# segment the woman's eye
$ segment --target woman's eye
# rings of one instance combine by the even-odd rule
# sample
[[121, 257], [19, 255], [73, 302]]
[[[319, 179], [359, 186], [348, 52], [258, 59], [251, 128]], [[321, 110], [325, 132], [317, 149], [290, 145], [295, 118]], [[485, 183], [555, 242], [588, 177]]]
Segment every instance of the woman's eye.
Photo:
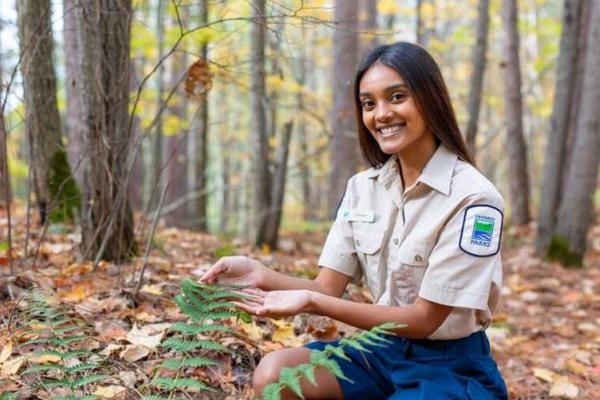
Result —
[[366, 100], [362, 102], [362, 107], [365, 108], [372, 108], [374, 106], [374, 102], [370, 100]]
[[405, 99], [406, 97], [406, 95], [402, 93], [396, 93], [392, 95], [392, 100], [395, 101], [401, 101]]

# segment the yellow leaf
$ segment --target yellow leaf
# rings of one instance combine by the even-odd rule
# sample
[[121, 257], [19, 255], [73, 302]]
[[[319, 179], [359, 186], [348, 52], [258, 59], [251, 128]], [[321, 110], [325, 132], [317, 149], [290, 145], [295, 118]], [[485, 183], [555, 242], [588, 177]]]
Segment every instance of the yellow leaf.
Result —
[[143, 292], [156, 295], [162, 295], [163, 293], [162, 288], [157, 285], [144, 285], [141, 290]]
[[557, 376], [557, 374], [547, 369], [541, 368], [534, 368], [534, 376], [539, 379], [543, 381], [551, 383], [555, 381]]
[[565, 361], [565, 368], [569, 371], [575, 374], [580, 375], [585, 375], [587, 370], [587, 367], [575, 359], [570, 358]]
[[565, 378], [558, 380], [553, 384], [549, 394], [551, 397], [568, 398], [570, 399], [577, 398], [579, 390], [577, 386], [571, 383]]
[[61, 361], [61, 357], [54, 355], [43, 355], [41, 356], [32, 358], [29, 360], [33, 363], [40, 364], [53, 364], [57, 363]]
[[3, 348], [1, 352], [0, 353], [0, 363], [2, 363], [8, 359], [12, 353], [13, 347], [13, 346], [12, 342], [8, 342]]
[[380, 0], [377, 5], [377, 10], [380, 14], [385, 15], [393, 15], [398, 13], [399, 9], [398, 5], [396, 0]]
[[18, 371], [22, 365], [25, 360], [25, 356], [21, 356], [11, 360], [7, 360], [1, 363], [0, 364], [0, 374], [4, 376], [16, 375]]
[[59, 297], [67, 301], [76, 303], [81, 301], [89, 296], [89, 293], [87, 285], [80, 285], [71, 290], [67, 291], [59, 292]]
[[249, 323], [240, 322], [240, 329], [246, 334], [248, 338], [254, 341], [258, 341], [263, 339], [267, 331], [263, 328], [257, 325], [253, 322]]
[[116, 385], [112, 385], [110, 386], [98, 386], [96, 390], [92, 394], [105, 398], [109, 398], [110, 399], [114, 398], [123, 393], [127, 390], [125, 387]]
[[278, 327], [275, 331], [272, 336], [272, 341], [277, 342], [283, 344], [287, 347], [297, 347], [303, 345], [304, 341], [296, 336], [294, 332], [294, 323], [281, 320], [273, 320], [273, 323]]

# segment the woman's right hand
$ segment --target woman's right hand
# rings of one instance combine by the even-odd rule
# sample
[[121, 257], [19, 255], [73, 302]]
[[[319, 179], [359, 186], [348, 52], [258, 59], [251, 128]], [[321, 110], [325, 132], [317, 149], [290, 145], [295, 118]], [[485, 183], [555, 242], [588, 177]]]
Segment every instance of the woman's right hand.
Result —
[[266, 267], [258, 261], [244, 256], [232, 256], [228, 257], [223, 257], [210, 267], [208, 271], [201, 277], [200, 282], [211, 284], [220, 283], [226, 283], [246, 286], [251, 287], [260, 287], [264, 282]]

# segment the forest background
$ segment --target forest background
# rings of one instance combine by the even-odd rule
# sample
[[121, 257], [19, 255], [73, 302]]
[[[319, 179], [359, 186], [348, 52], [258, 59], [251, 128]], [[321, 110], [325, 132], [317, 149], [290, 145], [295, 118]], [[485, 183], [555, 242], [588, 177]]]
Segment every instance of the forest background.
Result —
[[[482, 172], [497, 186], [507, 201], [504, 243], [506, 302], [492, 330], [501, 365], [515, 397], [541, 394], [593, 396], [600, 369], [598, 297], [600, 258], [600, 229], [594, 225], [599, 203], [598, 170], [600, 159], [600, 46], [592, 45], [600, 40], [600, 2], [596, 0], [467, 0], [463, 1], [329, 0], [155, 0], [149, 1], [3, 0], [0, 14], [0, 260], [7, 314], [13, 305], [20, 275], [58, 291], [60, 299], [99, 310], [128, 333], [136, 323], [163, 322], [157, 313], [177, 315], [171, 299], [178, 278], [200, 274], [221, 255], [245, 254], [258, 257], [275, 269], [313, 277], [318, 253], [349, 176], [366, 167], [358, 150], [351, 88], [354, 71], [362, 56], [377, 44], [408, 40], [423, 45], [438, 62], [446, 79], [461, 128]], [[337, 323], [292, 320], [294, 339], [272, 340], [279, 328], [270, 321], [242, 327], [260, 338], [252, 357], [283, 344], [302, 343], [323, 332], [334, 337], [345, 332]], [[221, 383], [240, 396], [250, 394], [245, 372], [231, 371], [232, 380]], [[120, 300], [126, 291], [136, 302], [105, 306], [107, 293]], [[357, 284], [346, 295], [368, 302], [369, 294]], [[542, 360], [524, 358], [542, 348]], [[555, 348], [573, 351], [556, 360]], [[543, 314], [543, 308], [556, 307], [554, 317]], [[108, 328], [96, 324], [96, 334], [103, 336]], [[580, 270], [565, 270], [562, 266], [585, 266]], [[145, 357], [150, 366], [160, 355]], [[140, 309], [149, 316], [139, 320]]]

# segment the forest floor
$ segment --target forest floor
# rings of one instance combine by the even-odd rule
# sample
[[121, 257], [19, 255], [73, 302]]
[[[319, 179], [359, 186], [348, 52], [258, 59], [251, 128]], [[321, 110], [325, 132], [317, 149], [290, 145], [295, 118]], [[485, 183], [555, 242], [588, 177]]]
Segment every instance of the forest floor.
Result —
[[[25, 209], [17, 207], [13, 211], [13, 256], [18, 278], [9, 275], [5, 239], [0, 237], [0, 302], [0, 392], [18, 392], [21, 399], [49, 399], [65, 394], [60, 388], [37, 390], [33, 375], [21, 374], [28, 365], [45, 362], [27, 357], [27, 352], [19, 348], [15, 307], [18, 297], [34, 284], [50, 289], [72, 314], [92, 328], [88, 333], [95, 343], [91, 349], [106, 358], [115, 369], [111, 377], [89, 389], [104, 398], [125, 399], [139, 398], [157, 365], [169, 355], [165, 349], [157, 346], [156, 338], [161, 338], [171, 323], [184, 319], [172, 299], [179, 291], [179, 282], [185, 277], [198, 278], [221, 255], [240, 254], [257, 258], [273, 269], [298, 276], [313, 277], [317, 274], [316, 262], [326, 233], [282, 233], [281, 250], [254, 249], [238, 240], [224, 241], [213, 236], [170, 228], [157, 228], [144, 279], [144, 284], [136, 301], [132, 297], [144, 259], [140, 257], [120, 267], [103, 261], [94, 272], [91, 264], [76, 261], [77, 234], [67, 227], [52, 226], [38, 250], [39, 233], [32, 229], [28, 247], [39, 252], [37, 257], [24, 258], [26, 230]], [[535, 256], [532, 244], [533, 228], [505, 231], [503, 251], [504, 283], [502, 302], [492, 325], [487, 331], [495, 358], [507, 383], [512, 399], [542, 399], [555, 398], [600, 399], [600, 243], [600, 224], [590, 230], [590, 248], [586, 255], [584, 269], [565, 269], [555, 263], [548, 263]], [[254, 317], [250, 324], [231, 319], [230, 324], [240, 335], [221, 338], [221, 342], [235, 350], [231, 355], [222, 355], [221, 367], [197, 368], [189, 372], [220, 388], [217, 394], [196, 394], [189, 398], [224, 399], [252, 399], [251, 382], [252, 369], [265, 353], [281, 348], [299, 346], [314, 340], [334, 339], [355, 332], [352, 327], [325, 318], [303, 314], [293, 318], [278, 320]], [[352, 283], [345, 296], [356, 301], [369, 301], [367, 289]], [[0, 210], [0, 232], [5, 232], [7, 224], [5, 215]], [[138, 236], [143, 244], [149, 226]]]

